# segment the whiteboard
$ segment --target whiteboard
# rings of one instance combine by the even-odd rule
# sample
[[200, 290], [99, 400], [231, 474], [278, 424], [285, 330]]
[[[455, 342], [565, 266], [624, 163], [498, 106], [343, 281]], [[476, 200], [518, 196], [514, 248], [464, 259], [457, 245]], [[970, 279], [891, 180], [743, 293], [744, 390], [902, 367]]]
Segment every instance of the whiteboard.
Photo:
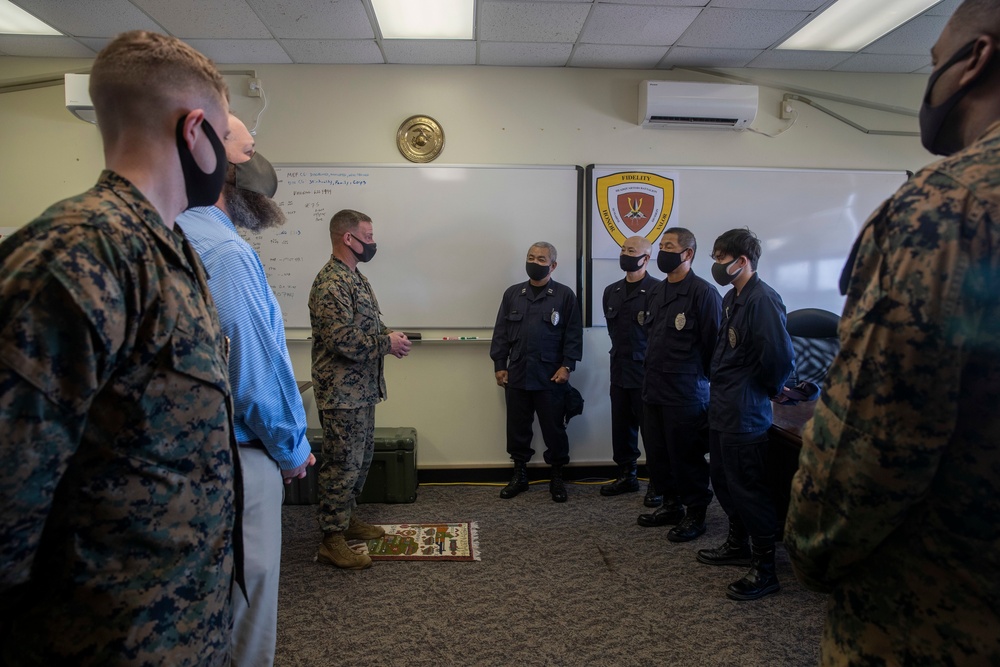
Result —
[[[716, 237], [733, 228], [749, 227], [759, 237], [762, 247], [758, 275], [781, 295], [788, 311], [812, 307], [840, 314], [845, 300], [839, 293], [839, 277], [857, 235], [870, 214], [909, 178], [905, 171], [887, 171], [591, 165], [587, 167], [587, 304], [587, 326], [606, 326], [601, 303], [604, 287], [624, 277], [618, 262], [619, 246], [613, 238], [636, 234], [649, 237], [653, 245], [651, 275], [664, 279], [655, 262], [663, 216], [669, 214], [665, 227], [686, 227], [694, 233], [698, 246], [693, 268], [696, 274], [712, 283], [710, 257]], [[616, 235], [609, 232], [608, 212], [600, 209], [620, 204], [626, 218], [631, 211], [639, 221]], [[653, 202], [657, 180], [670, 179], [673, 202]], [[650, 215], [635, 214], [640, 196]], [[636, 181], [635, 195], [622, 182]], [[720, 294], [732, 289], [719, 287]]]
[[377, 254], [370, 262], [358, 267], [370, 281], [379, 301], [384, 322], [391, 328], [492, 328], [503, 291], [510, 285], [527, 279], [523, 266], [531, 243], [547, 240], [558, 249], [558, 265], [552, 278], [579, 292], [581, 254], [583, 170], [576, 166], [295, 165], [275, 165], [279, 184], [274, 198], [289, 220], [284, 226], [257, 234], [243, 234], [260, 256], [288, 328], [309, 328], [308, 296], [315, 276], [332, 255], [328, 220], [341, 209], [355, 209], [372, 217]]

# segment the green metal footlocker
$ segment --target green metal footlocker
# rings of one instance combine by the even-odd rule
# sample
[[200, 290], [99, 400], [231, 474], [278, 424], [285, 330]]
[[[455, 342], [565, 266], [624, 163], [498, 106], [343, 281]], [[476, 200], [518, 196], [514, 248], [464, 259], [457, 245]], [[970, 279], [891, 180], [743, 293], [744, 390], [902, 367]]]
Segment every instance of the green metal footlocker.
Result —
[[[417, 440], [416, 430], [411, 427], [376, 427], [375, 431], [373, 460], [363, 491], [357, 499], [357, 503], [410, 503], [415, 502], [418, 484], [416, 468]], [[285, 504], [318, 504], [318, 469], [322, 461], [322, 429], [308, 429], [307, 437], [317, 460], [316, 466], [310, 467], [306, 478], [295, 480], [285, 487]]]

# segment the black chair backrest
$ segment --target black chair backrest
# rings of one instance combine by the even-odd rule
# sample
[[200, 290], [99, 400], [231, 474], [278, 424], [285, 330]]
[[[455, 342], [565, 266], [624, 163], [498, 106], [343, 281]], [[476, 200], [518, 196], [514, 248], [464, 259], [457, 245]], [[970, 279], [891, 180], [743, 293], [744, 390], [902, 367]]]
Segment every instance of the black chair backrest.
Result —
[[789, 312], [786, 319], [786, 329], [790, 336], [806, 338], [835, 338], [839, 336], [837, 330], [839, 323], [840, 317], [834, 313], [822, 309], [812, 308], [806, 308]]
[[795, 355], [795, 370], [787, 385], [792, 386], [799, 382], [808, 381], [822, 387], [828, 369], [839, 350], [838, 326], [840, 317], [829, 311], [813, 308], [794, 310], [788, 314], [786, 320], [786, 328], [791, 338]]

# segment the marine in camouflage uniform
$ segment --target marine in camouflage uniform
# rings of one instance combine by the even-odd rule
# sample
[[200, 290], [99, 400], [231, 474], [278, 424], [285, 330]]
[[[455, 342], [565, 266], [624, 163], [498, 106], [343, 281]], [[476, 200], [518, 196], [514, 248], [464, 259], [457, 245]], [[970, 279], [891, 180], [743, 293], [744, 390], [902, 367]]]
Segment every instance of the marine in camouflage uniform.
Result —
[[363, 488], [373, 454], [375, 404], [387, 397], [383, 371], [384, 357], [391, 349], [387, 327], [381, 322], [378, 302], [368, 280], [358, 271], [352, 271], [339, 259], [332, 257], [316, 277], [310, 293], [309, 304], [313, 335], [312, 355], [314, 390], [318, 407], [323, 413], [324, 442], [323, 457], [319, 472], [320, 494], [320, 527], [325, 533], [346, 530], [357, 498]]
[[[1000, 411], [996, 408], [1000, 379], [1000, 125], [995, 119], [984, 135], [961, 152], [920, 171], [865, 224], [845, 273], [847, 299], [840, 326], [841, 351], [830, 369], [814, 418], [804, 428], [800, 468], [794, 479], [784, 539], [799, 578], [811, 589], [831, 593], [822, 643], [822, 664], [1000, 665]], [[993, 56], [966, 54], [957, 70], [967, 71], [981, 58], [994, 61], [992, 78], [982, 86], [997, 86], [996, 37], [988, 36]], [[936, 55], [947, 58], [966, 40], [963, 36]], [[956, 38], [955, 15], [942, 37]]]
[[[357, 261], [366, 261], [374, 255], [375, 244], [360, 241], [366, 234], [358, 228], [339, 234], [333, 231], [337, 224], [350, 226], [352, 219], [367, 227], [367, 235], [371, 237], [371, 221], [362, 213], [342, 210], [330, 221], [335, 253], [315, 278], [309, 297], [309, 305], [312, 330], [312, 376], [315, 396], [324, 431], [322, 458], [319, 468], [319, 525], [325, 536], [364, 537], [371, 527], [353, 517], [357, 497], [363, 489], [373, 457], [375, 405], [386, 397], [384, 374], [384, 356], [395, 352], [393, 338], [406, 337], [391, 331], [381, 322], [379, 305], [368, 279], [356, 269]], [[329, 557], [337, 566], [357, 569], [371, 565], [366, 557], [348, 565]], [[339, 241], [346, 237], [351, 245], [359, 242], [367, 254], [363, 257]]]
[[105, 170], [94, 189], [57, 204], [0, 245], [0, 415], [4, 431], [0, 446], [0, 664], [126, 664], [215, 665], [228, 663], [236, 472], [224, 341], [200, 260], [179, 231], [171, 231], [139, 190], [117, 174]]

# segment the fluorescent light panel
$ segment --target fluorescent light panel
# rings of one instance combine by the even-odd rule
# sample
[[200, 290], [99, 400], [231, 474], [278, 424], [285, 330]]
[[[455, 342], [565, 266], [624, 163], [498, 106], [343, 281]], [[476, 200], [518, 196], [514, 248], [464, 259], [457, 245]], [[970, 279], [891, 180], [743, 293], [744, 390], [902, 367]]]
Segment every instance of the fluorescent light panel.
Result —
[[470, 40], [474, 38], [474, 0], [372, 0], [372, 4], [380, 30], [384, 39], [439, 39]]
[[849, 52], [857, 52], [881, 37], [940, 2], [940, 0], [845, 0], [838, 0], [777, 48], [782, 49]]
[[60, 35], [63, 34], [42, 22], [20, 8], [12, 4], [7, 0], [0, 0], [0, 34], [52, 35]]

